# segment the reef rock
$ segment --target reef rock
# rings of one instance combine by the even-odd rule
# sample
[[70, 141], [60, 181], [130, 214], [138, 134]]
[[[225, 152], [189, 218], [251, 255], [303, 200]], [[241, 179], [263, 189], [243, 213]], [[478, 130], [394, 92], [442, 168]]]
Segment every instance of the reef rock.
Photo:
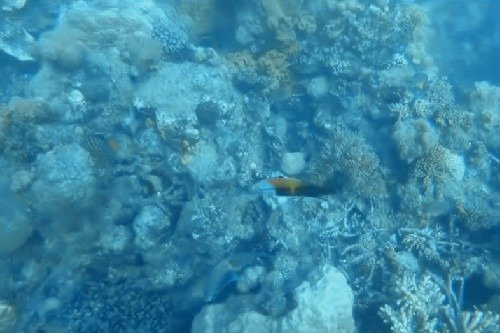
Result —
[[317, 332], [346, 333], [355, 332], [354, 320], [352, 315], [353, 299], [353, 293], [347, 283], [345, 276], [335, 268], [328, 265], [324, 265], [313, 272], [309, 281], [305, 281], [295, 289], [295, 299], [297, 303], [297, 307], [284, 317], [277, 319], [270, 318], [251, 310], [236, 314], [233, 309], [225, 304], [218, 304], [207, 306], [195, 317], [191, 333], [208, 332], [306, 332], [313, 333]]
[[93, 173], [93, 163], [90, 154], [78, 144], [71, 144], [57, 147], [45, 154], [38, 156], [36, 163], [36, 179], [33, 184], [32, 188], [34, 196], [33, 203], [39, 212], [53, 214], [57, 209], [59, 213], [69, 213], [74, 214], [75, 210], [90, 206], [95, 190], [95, 179]]

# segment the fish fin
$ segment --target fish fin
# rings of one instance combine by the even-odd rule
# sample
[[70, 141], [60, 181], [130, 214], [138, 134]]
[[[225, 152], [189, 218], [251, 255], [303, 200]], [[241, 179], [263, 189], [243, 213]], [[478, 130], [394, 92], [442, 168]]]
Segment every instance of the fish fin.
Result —
[[275, 195], [276, 193], [276, 189], [274, 185], [267, 180], [262, 180], [252, 185], [250, 189], [250, 192], [254, 194], [262, 194]]

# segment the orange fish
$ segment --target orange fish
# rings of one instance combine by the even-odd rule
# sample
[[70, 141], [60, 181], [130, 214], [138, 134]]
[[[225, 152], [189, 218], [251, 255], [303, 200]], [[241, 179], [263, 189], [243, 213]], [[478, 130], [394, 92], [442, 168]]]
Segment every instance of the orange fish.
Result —
[[262, 180], [252, 186], [252, 192], [257, 193], [267, 193], [279, 196], [298, 196], [315, 197], [337, 193], [340, 187], [335, 184], [328, 184], [320, 185], [304, 182], [298, 179], [281, 176], [263, 180]]

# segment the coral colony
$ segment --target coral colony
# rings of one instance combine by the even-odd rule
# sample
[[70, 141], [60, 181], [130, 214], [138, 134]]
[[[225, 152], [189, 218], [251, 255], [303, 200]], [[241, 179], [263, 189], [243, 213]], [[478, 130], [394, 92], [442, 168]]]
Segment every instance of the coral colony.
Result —
[[[258, 0], [234, 1], [212, 0], [143, 1], [127, 0], [62, 0], [54, 1], [0, 0], [0, 76], [0, 332], [331, 332], [412, 332], [499, 333], [500, 287], [500, 80], [460, 75], [461, 68], [446, 66], [446, 58], [455, 64], [466, 51], [470, 67], [486, 48], [471, 47], [454, 54], [445, 31], [455, 3], [465, 14], [461, 32], [480, 27], [480, 20], [500, 10], [496, 2], [423, 2], [383, 0]], [[480, 40], [500, 51], [497, 39], [486, 34]]]

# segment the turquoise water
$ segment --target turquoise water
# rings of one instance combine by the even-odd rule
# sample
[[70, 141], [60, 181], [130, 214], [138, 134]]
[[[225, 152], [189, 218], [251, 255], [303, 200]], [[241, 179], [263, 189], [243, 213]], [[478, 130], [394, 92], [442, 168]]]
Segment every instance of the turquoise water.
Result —
[[497, 18], [500, 7], [495, 1], [366, 1], [214, 0], [126, 1], [109, 0], [63, 1], [0, 0], [0, 332], [492, 332], [498, 332], [500, 307], [499, 244], [500, 210], [500, 27]]

